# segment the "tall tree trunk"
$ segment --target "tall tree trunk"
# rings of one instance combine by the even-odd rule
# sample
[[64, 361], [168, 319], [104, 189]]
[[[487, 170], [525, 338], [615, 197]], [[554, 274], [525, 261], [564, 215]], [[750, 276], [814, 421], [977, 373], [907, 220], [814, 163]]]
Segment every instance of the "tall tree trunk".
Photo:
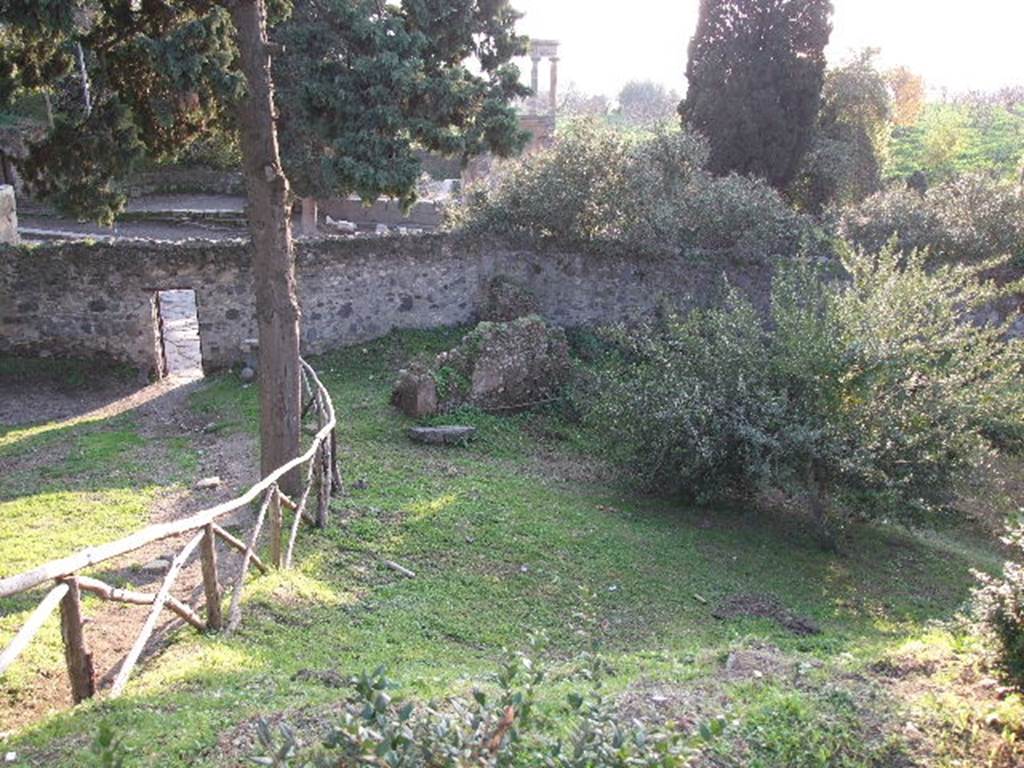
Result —
[[[236, 32], [241, 68], [247, 82], [247, 94], [240, 106], [239, 120], [244, 171], [248, 195], [248, 218], [252, 240], [259, 347], [259, 380], [261, 415], [261, 471], [265, 475], [298, 455], [300, 446], [301, 385], [299, 361], [299, 311], [296, 289], [294, 249], [291, 237], [288, 182], [282, 170], [276, 133], [270, 53], [267, 45], [265, 0], [237, 0], [230, 8]], [[294, 493], [299, 481], [296, 471], [282, 481], [285, 492]]]

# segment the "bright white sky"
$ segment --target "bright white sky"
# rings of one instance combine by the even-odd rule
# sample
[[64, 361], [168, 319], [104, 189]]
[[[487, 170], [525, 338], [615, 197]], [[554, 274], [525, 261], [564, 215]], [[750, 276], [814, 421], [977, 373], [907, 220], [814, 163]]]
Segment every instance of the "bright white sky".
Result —
[[[994, 89], [1009, 84], [1024, 84], [1024, 0], [836, 0], [829, 60], [838, 63], [852, 51], [868, 46], [881, 48], [880, 64], [884, 67], [903, 65], [924, 76], [934, 94], [945, 88], [953, 91]], [[573, 82], [583, 91], [614, 96], [625, 82], [632, 79], [652, 79], [682, 93], [685, 89], [686, 48], [696, 25], [698, 0], [513, 0], [513, 6], [526, 14], [518, 26], [522, 32], [534, 37], [560, 40], [559, 91]], [[542, 90], [546, 89], [548, 74], [542, 63], [540, 75]], [[520, 65], [528, 79], [529, 60]]]

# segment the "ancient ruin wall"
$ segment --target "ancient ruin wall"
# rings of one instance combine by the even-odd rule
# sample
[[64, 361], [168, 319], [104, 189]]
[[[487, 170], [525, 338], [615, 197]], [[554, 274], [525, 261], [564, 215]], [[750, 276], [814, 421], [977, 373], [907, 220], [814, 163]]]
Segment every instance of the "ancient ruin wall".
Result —
[[[426, 328], [474, 321], [488, 280], [499, 274], [519, 279], [537, 294], [544, 316], [567, 327], [649, 317], [662, 297], [682, 306], [710, 301], [723, 272], [756, 300], [763, 300], [769, 280], [762, 266], [710, 264], [681, 259], [656, 259], [627, 255], [590, 255], [555, 249], [524, 250], [496, 242], [444, 235], [425, 235], [298, 243], [298, 278], [303, 318], [303, 347], [310, 354], [379, 337], [396, 328]], [[120, 241], [116, 243], [75, 242], [0, 250], [0, 353], [105, 356], [132, 364], [144, 371], [155, 371], [159, 357], [154, 298], [158, 290], [189, 288], [196, 291], [204, 367], [210, 370], [229, 366], [243, 360], [242, 342], [256, 335], [249, 248], [242, 243]]]

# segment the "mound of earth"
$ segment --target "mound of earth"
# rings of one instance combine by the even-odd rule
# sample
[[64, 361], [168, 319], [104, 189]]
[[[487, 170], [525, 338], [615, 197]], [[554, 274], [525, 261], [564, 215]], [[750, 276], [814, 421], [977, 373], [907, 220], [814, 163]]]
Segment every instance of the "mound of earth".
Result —
[[712, 614], [715, 618], [722, 620], [744, 617], [763, 618], [772, 619], [789, 631], [800, 636], [819, 634], [821, 630], [817, 623], [809, 618], [797, 615], [784, 606], [777, 598], [770, 594], [748, 593], [738, 593], [725, 598], [713, 609]]

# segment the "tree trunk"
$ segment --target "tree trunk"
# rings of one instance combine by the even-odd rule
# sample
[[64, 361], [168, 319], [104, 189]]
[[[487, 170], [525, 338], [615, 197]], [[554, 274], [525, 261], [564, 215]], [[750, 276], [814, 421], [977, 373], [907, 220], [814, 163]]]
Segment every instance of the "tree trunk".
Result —
[[318, 231], [318, 210], [317, 199], [314, 197], [304, 197], [301, 199], [302, 223], [302, 227], [304, 235], [315, 235]]
[[813, 463], [809, 464], [807, 475], [808, 489], [808, 503], [820, 545], [825, 550], [831, 552], [838, 552], [839, 544], [837, 533], [829, 514], [830, 509], [828, 485], [823, 474]]
[[[296, 291], [295, 264], [290, 225], [289, 188], [281, 164], [276, 133], [270, 53], [267, 45], [265, 0], [237, 0], [230, 9], [236, 31], [241, 69], [247, 81], [247, 94], [241, 103], [239, 119], [242, 156], [248, 195], [248, 218], [252, 241], [259, 347], [259, 372], [261, 419], [261, 471], [264, 476], [299, 454], [300, 434], [301, 384], [299, 361], [299, 310]], [[297, 469], [281, 480], [280, 486], [287, 493], [295, 493], [299, 482]]]

